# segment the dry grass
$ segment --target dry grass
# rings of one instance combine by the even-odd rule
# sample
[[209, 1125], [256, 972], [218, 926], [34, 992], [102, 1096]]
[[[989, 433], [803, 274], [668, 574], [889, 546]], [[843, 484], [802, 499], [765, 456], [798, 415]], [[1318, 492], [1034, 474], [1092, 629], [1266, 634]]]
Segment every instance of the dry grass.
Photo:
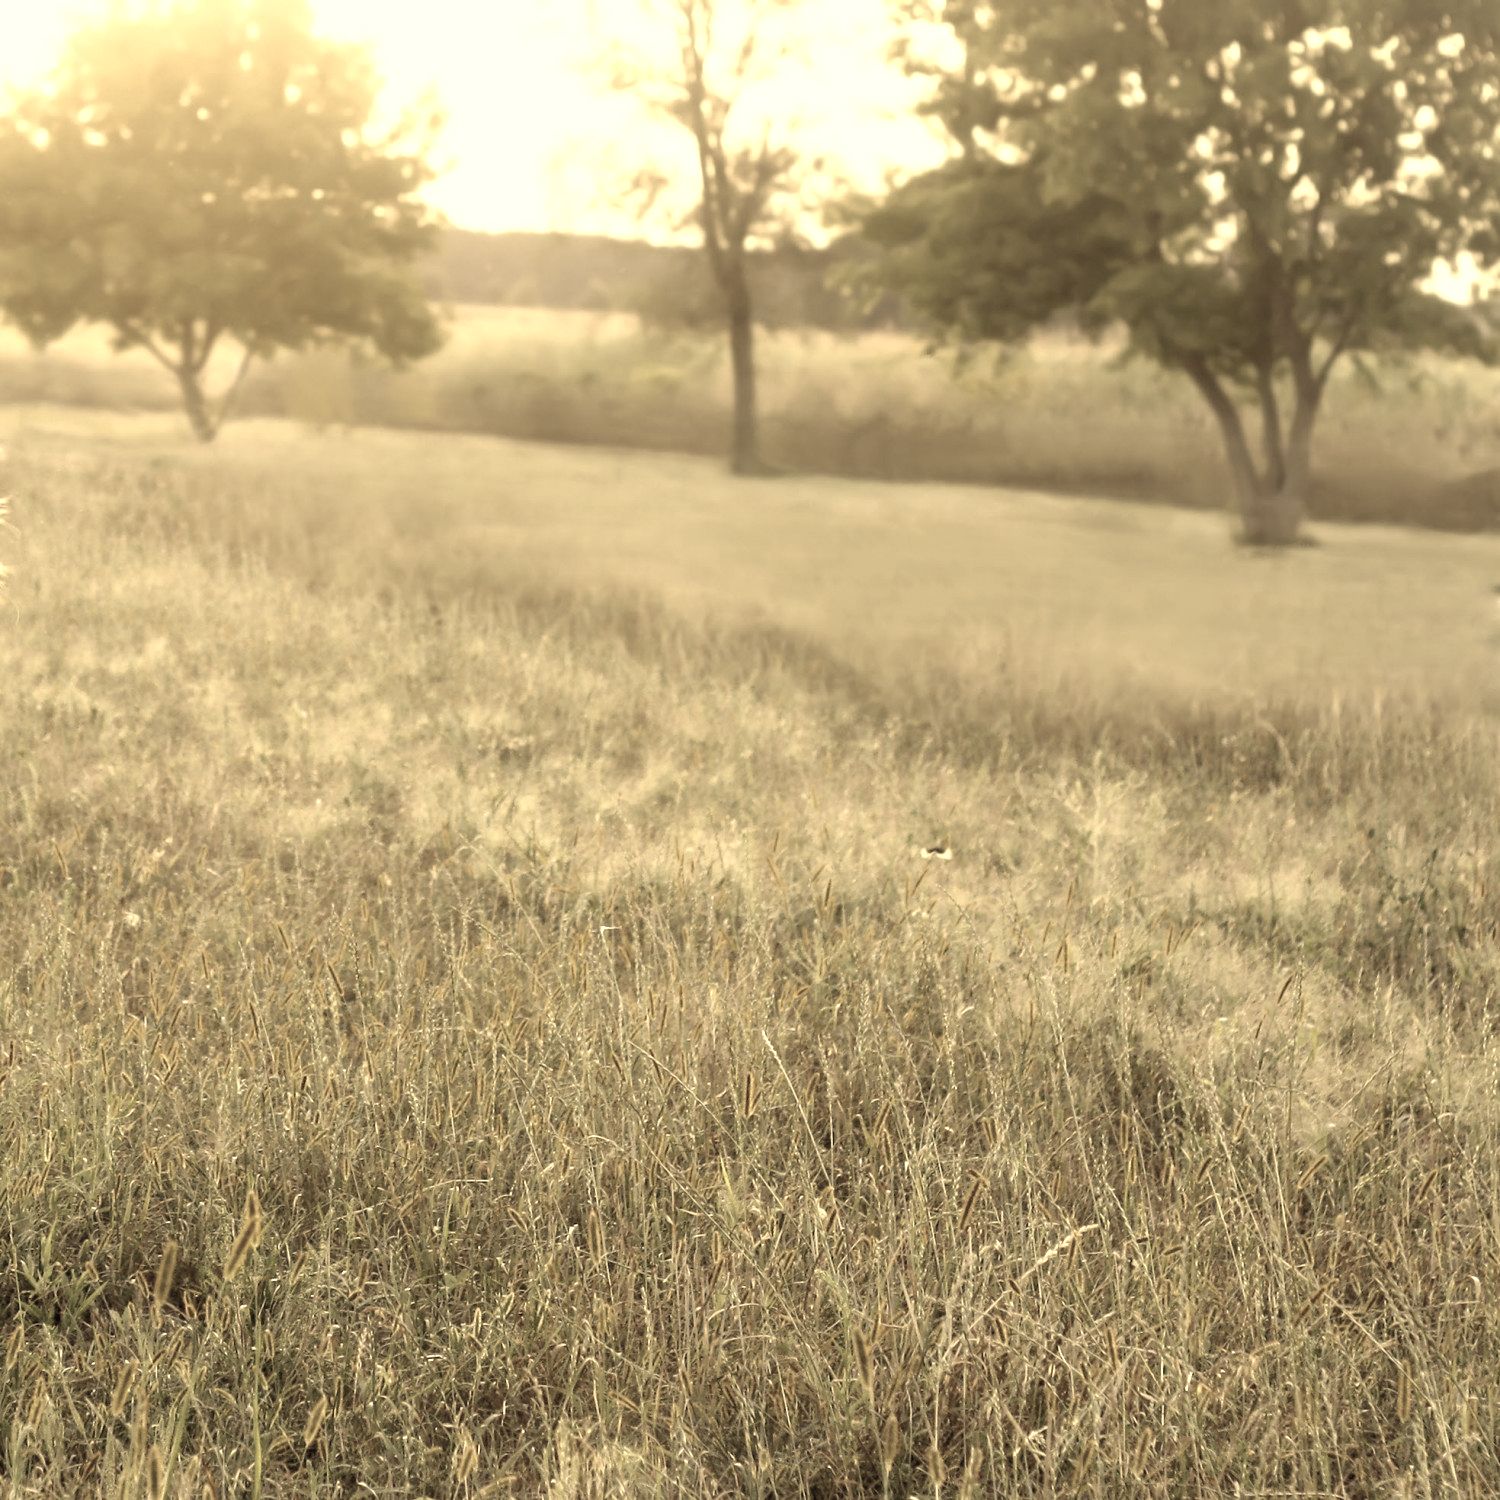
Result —
[[[887, 480], [999, 484], [1219, 510], [1228, 493], [1219, 441], [1210, 418], [1186, 383], [1142, 365], [1113, 369], [1111, 352], [1062, 337], [1043, 338], [999, 367], [978, 361], [955, 383], [948, 361], [923, 357], [919, 340], [890, 333], [857, 338], [797, 331], [766, 336], [760, 345], [766, 448], [770, 459], [795, 471]], [[416, 370], [398, 374], [327, 352], [281, 361], [252, 377], [241, 404], [248, 414], [286, 417], [321, 428], [368, 424], [482, 433], [545, 441], [718, 455], [727, 451], [729, 385], [720, 339], [644, 333], [631, 315], [463, 307], [456, 312], [450, 348]], [[1321, 428], [1314, 512], [1323, 518], [1472, 530], [1500, 529], [1500, 374], [1428, 360], [1343, 369], [1333, 384]], [[13, 334], [0, 330], [0, 394], [12, 402], [58, 402], [167, 411], [177, 407], [176, 387], [143, 353], [114, 357], [99, 330], [82, 330], [39, 359]]]
[[[0, 1484], [17, 1494], [870, 1495], [1485, 1494], [1500, 1488], [1497, 1075], [1492, 1012], [1500, 966], [1499, 780], [1481, 584], [1500, 564], [1492, 544], [1329, 529], [1322, 547], [1273, 564], [1232, 550], [1209, 518], [934, 492], [935, 513], [847, 485], [732, 486], [706, 465], [387, 434], [318, 443], [267, 424], [243, 426], [212, 454], [175, 450], [147, 420], [82, 433], [53, 412], [11, 432], [18, 532], [0, 642], [5, 799], [0, 828]], [[997, 581], [971, 643], [957, 637], [988, 567]], [[1148, 609], [1117, 570], [1150, 557]], [[1454, 669], [1442, 676], [1428, 633], [1452, 625]], [[843, 541], [836, 567], [783, 568]], [[1082, 619], [1066, 577], [1095, 589]]]

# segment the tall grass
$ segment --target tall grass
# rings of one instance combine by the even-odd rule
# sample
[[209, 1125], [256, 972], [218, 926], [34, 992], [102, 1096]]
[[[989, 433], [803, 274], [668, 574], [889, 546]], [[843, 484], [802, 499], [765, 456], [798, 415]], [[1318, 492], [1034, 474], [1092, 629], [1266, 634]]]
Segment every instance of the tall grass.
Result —
[[[0, 1475], [15, 1494], [505, 1495], [1484, 1494], [1498, 1487], [1495, 986], [1500, 953], [1495, 722], [1485, 704], [1352, 688], [1338, 705], [1271, 672], [1232, 698], [1185, 698], [1170, 670], [1130, 698], [1082, 678], [1046, 697], [998, 663], [912, 659], [873, 630], [863, 648], [722, 603], [705, 615], [557, 571], [487, 572], [459, 539], [396, 550], [404, 515], [352, 452], [277, 488], [237, 449], [187, 458], [29, 439], [15, 455], [21, 548], [0, 643], [0, 1036], [0, 1327]], [[952, 844], [950, 863], [917, 855], [935, 837]], [[1111, 542], [1079, 528], [1076, 553]]]
[[[792, 470], [893, 481], [935, 481], [1019, 486], [1219, 509], [1230, 499], [1217, 430], [1188, 383], [1140, 363], [1119, 369], [1115, 351], [1061, 336], [1044, 338], [1000, 361], [977, 360], [956, 378], [948, 360], [924, 356], [919, 340], [894, 333], [850, 337], [811, 331], [767, 333], [760, 343], [766, 452]], [[457, 311], [450, 348], [419, 368], [401, 373], [326, 351], [279, 361], [255, 374], [242, 396], [244, 413], [296, 419], [320, 428], [372, 424], [719, 456], [728, 449], [729, 378], [719, 338], [648, 330], [628, 315], [465, 307]], [[1320, 432], [1313, 510], [1322, 518], [1484, 531], [1500, 525], [1500, 434], [1495, 373], [1431, 359], [1342, 368], [1331, 388]], [[86, 330], [38, 358], [11, 336], [0, 364], [0, 392], [13, 402], [70, 402], [150, 410], [175, 410], [178, 396], [169, 378], [141, 355], [113, 356], [99, 335]]]

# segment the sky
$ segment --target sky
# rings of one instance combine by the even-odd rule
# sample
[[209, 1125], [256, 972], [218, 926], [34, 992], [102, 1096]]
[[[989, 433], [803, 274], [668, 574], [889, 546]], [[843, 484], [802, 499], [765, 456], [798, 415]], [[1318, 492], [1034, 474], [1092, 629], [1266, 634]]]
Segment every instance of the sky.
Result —
[[[449, 119], [441, 147], [448, 168], [429, 196], [460, 227], [487, 230], [553, 230], [631, 234], [641, 232], [636, 216], [621, 207], [619, 187], [652, 151], [679, 148], [677, 129], [649, 126], [638, 105], [612, 94], [590, 70], [605, 40], [646, 41], [635, 0], [312, 0], [324, 33], [371, 44], [396, 104], [434, 89]], [[812, 0], [806, 49], [812, 69], [787, 80], [801, 100], [814, 99], [797, 135], [838, 160], [857, 184], [877, 186], [885, 171], [919, 168], [942, 157], [929, 126], [913, 118], [911, 85], [883, 57], [889, 34], [884, 0]], [[0, 0], [0, 83], [25, 83], [47, 73], [76, 17], [96, 11], [101, 0]]]

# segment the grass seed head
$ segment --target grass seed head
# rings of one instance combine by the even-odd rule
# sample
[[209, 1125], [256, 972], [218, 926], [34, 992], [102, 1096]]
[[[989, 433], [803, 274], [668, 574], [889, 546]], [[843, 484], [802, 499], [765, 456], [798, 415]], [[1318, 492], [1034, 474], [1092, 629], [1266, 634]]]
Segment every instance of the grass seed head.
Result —
[[262, 1212], [257, 1193], [252, 1186], [248, 1194], [240, 1227], [232, 1244], [224, 1266], [223, 1275], [225, 1281], [231, 1281], [239, 1274], [249, 1256], [259, 1242], [263, 1226]]
[[151, 1500], [162, 1500], [166, 1489], [165, 1466], [162, 1454], [158, 1445], [152, 1444], [148, 1451], [146, 1463], [147, 1493]]
[[976, 1176], [964, 1200], [960, 1214], [957, 1232], [960, 1237], [964, 1234], [968, 1226], [984, 1183], [983, 1176]]
[[887, 1417], [881, 1432], [880, 1445], [880, 1456], [883, 1475], [887, 1480], [901, 1450], [903, 1434], [895, 1413], [891, 1412]]
[[171, 1292], [176, 1270], [179, 1252], [179, 1244], [174, 1240], [169, 1239], [164, 1246], [162, 1255], [158, 1265], [153, 1285], [152, 1300], [153, 1317], [158, 1319]]
[[130, 1359], [122, 1366], [112, 1391], [109, 1408], [110, 1414], [115, 1419], [122, 1418], [137, 1380], [139, 1372], [139, 1361]]
[[868, 1341], [862, 1332], [856, 1328], [852, 1334], [852, 1346], [858, 1377], [873, 1405], [875, 1385], [875, 1376], [872, 1352]]
[[468, 1486], [477, 1470], [479, 1457], [477, 1447], [470, 1432], [466, 1428], [460, 1430], [453, 1457], [453, 1473], [455, 1486], [462, 1489]]
[[329, 1402], [326, 1393], [320, 1393], [310, 1410], [304, 1425], [302, 1437], [303, 1449], [311, 1448], [317, 1441], [323, 1429], [329, 1408]]

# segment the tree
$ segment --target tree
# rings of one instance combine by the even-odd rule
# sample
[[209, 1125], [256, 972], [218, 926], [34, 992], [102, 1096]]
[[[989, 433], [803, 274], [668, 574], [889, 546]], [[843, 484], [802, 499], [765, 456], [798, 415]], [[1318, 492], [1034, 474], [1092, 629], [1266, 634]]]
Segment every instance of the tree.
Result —
[[[659, 47], [615, 53], [612, 81], [690, 135], [695, 161], [696, 187], [692, 206], [672, 227], [697, 225], [728, 333], [733, 389], [732, 471], [747, 476], [766, 472], [758, 441], [754, 331], [756, 319], [750, 272], [751, 248], [791, 237], [803, 206], [798, 195], [802, 158], [764, 109], [753, 112], [746, 99], [769, 81], [794, 48], [785, 24], [796, 10], [798, 0], [645, 0], [644, 9], [658, 29]], [[647, 214], [671, 192], [672, 176], [656, 166], [637, 173], [632, 186]]]
[[[959, 343], [1017, 339], [1063, 314], [1094, 330], [1123, 325], [1130, 351], [1183, 374], [1204, 398], [1221, 432], [1246, 540], [1268, 543], [1293, 541], [1305, 513], [1316, 423], [1333, 370], [1345, 355], [1430, 349], [1495, 360], [1496, 325], [1483, 306], [1462, 307], [1431, 292], [1434, 263], [1470, 257], [1483, 267], [1500, 259], [1500, 7], [1486, 0], [1133, 0], [907, 0], [906, 63], [934, 83], [930, 106], [959, 144], [955, 160], [902, 186], [863, 218], [864, 233], [881, 248], [879, 280]], [[940, 63], [927, 39], [949, 43]]]
[[[0, 128], [0, 309], [42, 347], [80, 321], [107, 324], [118, 349], [144, 348], [174, 376], [194, 433], [205, 442], [215, 437], [253, 360], [332, 341], [367, 348], [397, 363], [426, 356], [442, 342], [438, 323], [409, 270], [429, 247], [436, 228], [415, 193], [431, 176], [424, 153], [436, 120], [412, 114], [383, 129], [373, 123], [380, 82], [365, 50], [316, 36], [307, 0], [147, 0], [115, 8], [70, 38], [53, 84], [21, 96]], [[238, 347], [238, 374], [223, 395], [211, 399], [204, 382], [216, 351]]]

